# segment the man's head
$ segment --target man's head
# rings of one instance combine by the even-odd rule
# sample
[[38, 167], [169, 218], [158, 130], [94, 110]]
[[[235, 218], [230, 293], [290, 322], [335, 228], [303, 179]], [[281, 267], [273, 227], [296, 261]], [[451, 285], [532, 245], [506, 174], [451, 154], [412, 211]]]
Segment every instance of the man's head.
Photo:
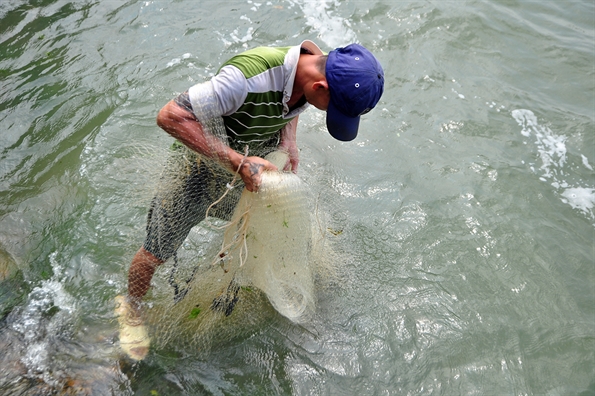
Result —
[[352, 44], [345, 47], [335, 49], [329, 53], [326, 63], [325, 74], [330, 94], [330, 100], [327, 110], [327, 128], [330, 134], [335, 138], [342, 141], [351, 141], [357, 136], [360, 116], [368, 112], [376, 106], [383, 92], [384, 84], [384, 74], [381, 65], [371, 52], [359, 44]]
[[327, 127], [331, 135], [340, 141], [349, 141], [354, 139], [357, 135], [360, 117], [376, 106], [383, 92], [384, 84], [384, 75], [382, 67], [373, 54], [359, 44], [351, 44], [345, 47], [333, 50], [325, 56], [318, 46], [309, 40], [305, 40], [302, 44], [302, 51], [314, 56], [301, 57], [300, 61], [305, 66], [297, 70], [296, 80], [300, 89], [297, 93], [304, 96], [307, 102], [322, 110], [327, 111]]

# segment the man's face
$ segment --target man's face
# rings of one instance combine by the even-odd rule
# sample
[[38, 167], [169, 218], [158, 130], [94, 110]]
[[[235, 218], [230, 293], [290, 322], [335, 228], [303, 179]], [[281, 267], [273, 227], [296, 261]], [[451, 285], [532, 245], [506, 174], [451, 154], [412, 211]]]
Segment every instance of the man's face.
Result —
[[328, 88], [328, 84], [324, 81], [320, 81], [306, 86], [304, 90], [304, 95], [308, 103], [312, 105], [321, 110], [326, 111], [328, 108], [330, 100], [330, 92]]

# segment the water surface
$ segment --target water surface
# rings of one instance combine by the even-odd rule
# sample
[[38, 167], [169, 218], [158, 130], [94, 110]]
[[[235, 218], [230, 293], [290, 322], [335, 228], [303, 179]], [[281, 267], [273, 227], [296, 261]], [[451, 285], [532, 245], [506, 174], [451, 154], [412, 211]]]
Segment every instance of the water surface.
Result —
[[[283, 394], [312, 395], [534, 394], [539, 396], [595, 393], [595, 232], [595, 8], [592, 2], [472, 1], [466, 2], [286, 0], [282, 1], [35, 1], [7, 0], [0, 5], [0, 272], [5, 279], [0, 284], [0, 366], [0, 393], [8, 395], [71, 391], [79, 386], [92, 394], [225, 395]], [[327, 51], [355, 40], [373, 50], [385, 68], [386, 88], [380, 104], [362, 120], [360, 136], [352, 143], [335, 142], [325, 130], [324, 114], [312, 108], [301, 117], [297, 138], [301, 149], [300, 177], [308, 183], [325, 218], [329, 241], [338, 248], [336, 278], [318, 290], [318, 311], [310, 324], [299, 326], [266, 309], [262, 323], [217, 341], [209, 353], [176, 348], [175, 341], [153, 349], [146, 360], [135, 365], [120, 358], [112, 298], [125, 290], [129, 261], [143, 240], [147, 205], [172, 140], [154, 124], [157, 111], [175, 95], [213, 75], [221, 63], [234, 54], [259, 45], [291, 45], [310, 38]], [[196, 255], [201, 248], [188, 242], [185, 257]], [[153, 282], [166, 283], [167, 267]]]

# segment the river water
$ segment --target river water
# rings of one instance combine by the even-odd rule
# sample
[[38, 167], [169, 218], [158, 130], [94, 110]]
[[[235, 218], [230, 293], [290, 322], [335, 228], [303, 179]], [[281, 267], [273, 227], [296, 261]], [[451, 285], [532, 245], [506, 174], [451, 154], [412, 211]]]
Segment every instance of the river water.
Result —
[[[227, 1], [3, 0], [0, 6], [0, 362], [0, 394], [229, 395], [419, 395], [435, 394], [582, 395], [595, 394], [595, 7], [592, 1], [355, 1], [321, 0]], [[143, 239], [147, 204], [171, 139], [155, 125], [155, 114], [165, 103], [194, 83], [208, 79], [229, 56], [258, 45], [291, 45], [310, 38], [327, 51], [356, 40], [371, 49], [383, 64], [386, 76], [385, 93], [377, 108], [363, 118], [358, 139], [349, 143], [335, 142], [325, 130], [324, 114], [312, 108], [301, 117], [297, 138], [301, 149], [300, 173], [328, 215], [328, 237], [340, 250], [337, 279], [318, 291], [318, 309], [310, 324], [297, 325], [273, 314], [245, 335], [222, 340], [207, 354], [176, 350], [174, 346], [154, 347], [145, 361], [133, 364], [119, 355], [113, 297], [125, 291], [128, 264]]]

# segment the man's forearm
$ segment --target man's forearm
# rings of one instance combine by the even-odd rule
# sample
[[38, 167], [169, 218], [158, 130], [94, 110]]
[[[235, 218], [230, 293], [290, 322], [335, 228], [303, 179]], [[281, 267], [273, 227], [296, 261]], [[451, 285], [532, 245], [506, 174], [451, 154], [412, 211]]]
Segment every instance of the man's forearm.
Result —
[[191, 112], [181, 107], [174, 101], [170, 101], [161, 109], [157, 117], [157, 124], [165, 131], [188, 147], [204, 156], [218, 161], [232, 172], [237, 171], [242, 160], [243, 156], [232, 149], [219, 138], [209, 133], [206, 133], [202, 125]]
[[216, 160], [233, 173], [238, 172], [248, 190], [256, 192], [260, 186], [260, 176], [263, 171], [277, 169], [271, 162], [259, 157], [246, 157], [232, 149], [220, 139], [209, 133], [205, 132], [202, 125], [192, 113], [176, 104], [174, 101], [170, 101], [160, 111], [157, 118], [157, 124], [168, 133], [191, 149], [208, 158]]
[[[286, 125], [281, 132], [281, 137], [279, 145], [279, 149], [283, 150], [289, 154], [289, 167], [292, 172], [297, 173], [297, 170], [299, 162], [299, 154], [297, 146], [297, 130], [298, 118], [297, 116]], [[288, 166], [287, 165], [284, 170], [288, 170]]]

